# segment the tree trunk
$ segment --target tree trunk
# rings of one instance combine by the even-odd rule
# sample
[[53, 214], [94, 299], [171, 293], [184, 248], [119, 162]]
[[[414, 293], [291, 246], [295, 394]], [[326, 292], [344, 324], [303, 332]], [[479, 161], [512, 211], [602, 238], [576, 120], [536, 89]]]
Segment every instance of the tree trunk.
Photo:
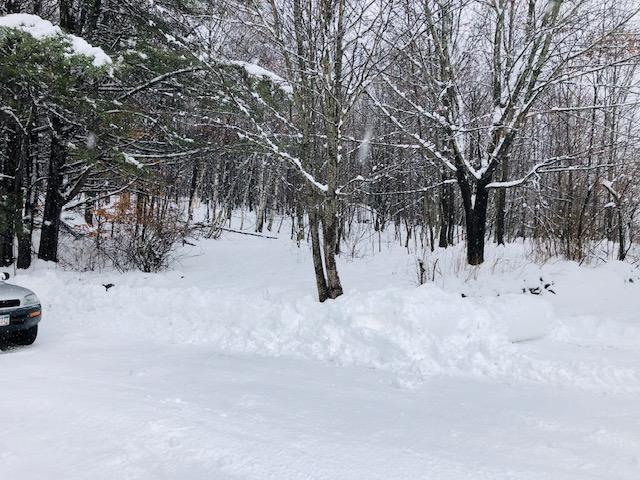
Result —
[[0, 179], [0, 190], [4, 193], [0, 199], [0, 267], [7, 267], [13, 264], [14, 259], [13, 248], [15, 233], [15, 202], [14, 189], [15, 178], [19, 153], [18, 152], [19, 148], [17, 139], [19, 135], [17, 131], [11, 131], [9, 134], [9, 139], [7, 143], [7, 155], [2, 170], [2, 176]]
[[624, 261], [626, 257], [625, 235], [624, 230], [624, 223], [622, 211], [622, 207], [619, 203], [617, 206], [618, 234], [618, 237], [619, 247], [617, 259], [620, 261]]
[[87, 225], [92, 226], [94, 221], [93, 214], [93, 205], [89, 202], [87, 202], [84, 208], [84, 219], [87, 224]]
[[338, 273], [335, 257], [336, 245], [337, 240], [338, 221], [335, 203], [335, 199], [330, 199], [325, 203], [325, 207], [323, 211], [323, 222], [322, 220], [324, 246], [323, 250], [327, 277], [327, 282], [329, 297], [334, 299], [343, 294], [343, 291]]
[[64, 30], [69, 33], [75, 33], [75, 21], [73, 13], [73, 9], [72, 0], [60, 0], [59, 5], [59, 21], [60, 27]]
[[22, 235], [23, 194], [22, 188], [23, 184], [23, 176], [25, 165], [28, 160], [27, 138], [20, 125], [12, 121], [9, 124], [11, 128], [8, 132], [6, 156], [2, 170], [3, 176], [0, 180], [0, 189], [3, 193], [0, 203], [0, 266], [6, 267], [12, 265], [15, 259], [14, 252], [14, 239]]
[[39, 197], [39, 190], [37, 184], [34, 186], [37, 176], [37, 168], [34, 160], [37, 158], [37, 152], [39, 136], [35, 129], [37, 125], [37, 111], [33, 106], [32, 117], [32, 121], [29, 125], [29, 135], [26, 142], [27, 148], [25, 152], [24, 177], [23, 183], [26, 184], [24, 196], [24, 206], [21, 218], [21, 229], [18, 229], [18, 256], [16, 264], [18, 269], [26, 269], [31, 266], [32, 258], [32, 237], [34, 226], [35, 211], [37, 207], [37, 201]]
[[471, 195], [471, 188], [461, 188], [465, 213], [467, 253], [467, 261], [469, 265], [481, 265], [484, 261], [484, 253], [488, 200], [489, 191], [484, 187], [488, 181], [476, 184], [475, 197]]
[[[6, 14], [20, 13], [21, 7], [19, 3], [15, 0], [5, 0], [6, 2], [4, 6], [4, 10]], [[2, 11], [2, 9], [0, 9], [0, 14]]]
[[260, 189], [259, 197], [256, 212], [256, 221], [255, 232], [262, 232], [264, 228], [264, 224], [268, 198], [268, 189], [269, 179], [266, 173], [266, 166], [263, 162], [259, 175], [258, 182]]
[[495, 243], [499, 245], [504, 245], [505, 243], [504, 237], [505, 231], [505, 213], [506, 193], [506, 189], [499, 189], [496, 196], [496, 218]]
[[589, 202], [590, 197], [594, 190], [592, 185], [588, 185], [587, 193], [586, 193], [581, 209], [579, 213], [578, 220], [576, 236], [576, 249], [577, 253], [576, 258], [581, 259], [583, 256], [583, 244], [584, 222], [585, 215]]
[[101, 13], [102, 5], [102, 0], [93, 0], [92, 4], [90, 8], [87, 16], [86, 27], [86, 32], [88, 37], [93, 37], [96, 29], [98, 25], [98, 21]]
[[344, 234], [344, 227], [342, 223], [341, 221], [337, 232], [337, 236], [335, 246], [335, 255], [338, 256], [341, 254], [341, 241]]
[[65, 163], [67, 154], [63, 139], [59, 137], [59, 133], [55, 131], [52, 137], [47, 188], [45, 198], [45, 202], [38, 257], [43, 260], [57, 262], [58, 260], [58, 243], [61, 211], [64, 205], [64, 201], [61, 191], [63, 183], [62, 169]]
[[198, 184], [199, 168], [199, 162], [195, 159], [193, 166], [191, 182], [189, 193], [188, 208], [188, 223], [193, 220], [193, 205], [196, 192]]
[[428, 240], [430, 251], [433, 252], [435, 248], [435, 241], [434, 222], [431, 213], [431, 209], [429, 199], [429, 195], [425, 193], [423, 197], [423, 215], [425, 219], [425, 222], [423, 222], [423, 230], [425, 223], [427, 228], [428, 234]]
[[467, 261], [469, 265], [481, 265], [484, 261], [485, 229], [486, 222], [481, 219], [481, 216], [474, 211], [471, 215], [468, 215], [466, 220], [467, 234]]
[[279, 168], [277, 166], [272, 176], [274, 186], [269, 209], [269, 220], [267, 226], [267, 231], [272, 231], [273, 227], [273, 223], [277, 212], [278, 202], [279, 186], [279, 182], [277, 181]]
[[298, 204], [295, 208], [296, 208], [295, 217], [295, 239], [299, 247], [301, 241], [304, 239], [305, 234], [304, 215], [304, 211], [302, 205]]
[[317, 210], [317, 207], [311, 206], [309, 210], [310, 236], [311, 236], [312, 252], [318, 298], [320, 302], [326, 301], [329, 297], [329, 292], [324, 271], [319, 232], [319, 222]]
[[[18, 246], [18, 255], [16, 263], [16, 268], [23, 269], [29, 268], [31, 261], [31, 220], [33, 213], [33, 208], [29, 197], [31, 193], [30, 189], [26, 189], [26, 203], [27, 209], [25, 209], [25, 195], [23, 188], [26, 179], [28, 184], [30, 178], [31, 160], [29, 140], [33, 135], [24, 134], [20, 131], [19, 163], [16, 170], [14, 185], [14, 225]], [[29, 215], [25, 215], [25, 210], [29, 210]]]
[[448, 244], [448, 232], [449, 228], [448, 223], [448, 198], [446, 190], [447, 185], [442, 185], [440, 193], [440, 216], [439, 235], [439, 239], [438, 246], [441, 248], [447, 248]]
[[21, 229], [17, 232], [18, 246], [18, 256], [16, 266], [19, 269], [27, 269], [31, 266], [32, 252], [32, 247], [31, 243], [32, 239], [32, 234], [31, 225], [24, 222], [23, 223], [21, 218]]

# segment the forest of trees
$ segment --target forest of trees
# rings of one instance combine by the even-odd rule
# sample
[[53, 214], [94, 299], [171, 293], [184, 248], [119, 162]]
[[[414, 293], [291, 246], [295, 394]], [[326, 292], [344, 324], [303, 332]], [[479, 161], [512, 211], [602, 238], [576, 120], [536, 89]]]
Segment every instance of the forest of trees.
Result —
[[[114, 268], [153, 271], [166, 267], [167, 255], [194, 231], [216, 238], [236, 210], [255, 212], [257, 233], [279, 228], [275, 218], [290, 217], [292, 240], [309, 242], [320, 302], [343, 294], [336, 259], [354, 223], [367, 223], [373, 231], [393, 230], [401, 243], [416, 239], [429, 250], [465, 241], [468, 264], [483, 264], [486, 242], [530, 241], [549, 254], [581, 262], [597, 244], [612, 245], [612, 257], [623, 261], [636, 238], [638, 193], [640, 46], [637, 25], [638, 2], [628, 0], [1, 0], [0, 16], [0, 265], [29, 268], [33, 257], [58, 262], [62, 238], [83, 235], [65, 220], [65, 212], [80, 214], [91, 228], [91, 249], [83, 262], [104, 258]], [[207, 210], [203, 219], [192, 216], [196, 205]], [[40, 34], [45, 27], [56, 34]]]

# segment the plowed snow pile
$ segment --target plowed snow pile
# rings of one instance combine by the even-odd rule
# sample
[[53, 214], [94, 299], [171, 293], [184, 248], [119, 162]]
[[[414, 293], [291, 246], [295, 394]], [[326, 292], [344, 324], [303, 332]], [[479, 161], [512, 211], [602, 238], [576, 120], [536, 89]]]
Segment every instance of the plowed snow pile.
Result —
[[[560, 280], [557, 295], [522, 294], [515, 278], [503, 277], [505, 295], [495, 293], [462, 297], [460, 288], [478, 291], [478, 280], [446, 289], [431, 284], [416, 288], [407, 280], [408, 256], [402, 253], [342, 264], [346, 284], [363, 289], [349, 291], [337, 301], [320, 304], [315, 301], [307, 249], [298, 250], [285, 241], [245, 240], [204, 241], [196, 255], [183, 261], [182, 270], [158, 274], [77, 274], [60, 271], [41, 264], [18, 280], [38, 292], [45, 304], [47, 321], [64, 323], [73, 328], [113, 332], [120, 335], [157, 342], [212, 345], [221, 353], [246, 353], [322, 360], [342, 365], [356, 365], [393, 372], [401, 385], [412, 385], [431, 375], [454, 375], [573, 386], [600, 390], [632, 393], [640, 391], [637, 364], [627, 360], [639, 357], [640, 330], [633, 324], [598, 320], [587, 315], [569, 316], [562, 300], [575, 301], [573, 290], [563, 288], [562, 279], [570, 283], [589, 276], [580, 269], [556, 266], [556, 271], [544, 273]], [[623, 361], [579, 351], [570, 355], [558, 354], [579, 347], [572, 341], [595, 332], [601, 338], [625, 340], [630, 353]], [[623, 274], [615, 269], [608, 274], [623, 283]], [[595, 275], [593, 289], [599, 288], [600, 276]], [[102, 285], [110, 282], [116, 285], [108, 290]]]

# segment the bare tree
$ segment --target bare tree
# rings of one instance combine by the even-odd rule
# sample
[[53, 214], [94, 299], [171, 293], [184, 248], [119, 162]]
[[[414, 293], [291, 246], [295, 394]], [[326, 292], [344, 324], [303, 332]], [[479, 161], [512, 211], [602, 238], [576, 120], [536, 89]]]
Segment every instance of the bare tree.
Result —
[[[388, 119], [417, 144], [432, 162], [440, 163], [454, 175], [460, 191], [465, 214], [468, 264], [475, 265], [483, 263], [490, 190], [520, 186], [544, 169], [563, 161], [564, 157], [552, 156], [542, 159], [520, 178], [510, 179], [509, 170], [511, 155], [519, 133], [537, 101], [552, 86], [575, 79], [593, 70], [603, 69], [604, 64], [581, 68], [579, 61], [634, 15], [630, 12], [615, 26], [605, 32], [594, 33], [592, 27], [593, 18], [588, 13], [589, 1], [570, 2], [562, 0], [531, 0], [524, 2], [493, 0], [488, 2], [431, 0], [420, 4], [407, 2], [407, 32], [423, 29], [419, 51], [407, 49], [399, 52], [400, 57], [413, 66], [418, 74], [411, 82], [422, 82], [422, 95], [416, 98], [409, 93], [402, 83], [385, 75], [385, 85], [401, 99], [401, 103], [394, 105], [381, 101], [372, 90], [372, 97]], [[415, 117], [432, 126], [439, 141], [422, 136], [416, 128]], [[504, 216], [504, 194], [499, 194], [498, 217]], [[485, 14], [486, 21], [478, 23], [477, 11]], [[488, 99], [473, 105], [469, 100], [475, 97]], [[622, 63], [636, 57], [634, 52], [628, 58], [615, 60]]]
[[250, 84], [249, 92], [227, 87], [224, 92], [244, 118], [244, 122], [236, 126], [241, 137], [261, 150], [295, 169], [305, 184], [304, 204], [309, 218], [313, 260], [319, 300], [334, 299], [343, 293], [336, 262], [336, 252], [339, 239], [339, 202], [349, 185], [362, 181], [361, 177], [345, 178], [345, 146], [348, 142], [344, 130], [352, 118], [356, 104], [370, 84], [384, 59], [383, 42], [389, 19], [391, 2], [363, 2], [359, 0], [291, 0], [283, 2], [255, 2], [248, 8], [237, 6], [242, 22], [276, 50], [278, 57], [268, 59], [279, 74], [250, 63], [216, 59], [215, 68], [221, 78], [221, 85], [227, 85], [228, 65], [240, 66], [251, 76], [269, 80], [279, 88], [280, 98], [274, 103], [272, 93], [257, 89], [255, 84]]

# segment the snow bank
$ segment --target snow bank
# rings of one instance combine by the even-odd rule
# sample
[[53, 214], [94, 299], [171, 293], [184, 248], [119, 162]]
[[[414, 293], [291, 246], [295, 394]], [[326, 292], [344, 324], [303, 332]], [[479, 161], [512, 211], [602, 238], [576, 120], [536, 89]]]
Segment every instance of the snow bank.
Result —
[[293, 299], [258, 297], [224, 289], [205, 289], [193, 286], [168, 288], [117, 285], [108, 291], [99, 284], [81, 286], [49, 270], [42, 275], [20, 282], [32, 286], [44, 300], [54, 321], [69, 322], [79, 328], [107, 329], [130, 336], [174, 343], [213, 344], [224, 352], [283, 355], [324, 360], [346, 365], [360, 365], [396, 371], [418, 368], [421, 374], [472, 372], [491, 375], [497, 368], [496, 357], [511, 351], [509, 336], [512, 322], [530, 329], [534, 311], [542, 324], [549, 321], [551, 314], [547, 304], [521, 298], [505, 299], [507, 307], [502, 309], [498, 319], [485, 306], [429, 286], [412, 289], [393, 289], [348, 295], [334, 302], [320, 304], [310, 297]]
[[101, 48], [90, 45], [87, 41], [80, 37], [63, 32], [59, 27], [54, 25], [50, 22], [35, 15], [19, 13], [0, 16], [0, 27], [16, 29], [28, 34], [37, 40], [59, 37], [63, 38], [70, 43], [68, 55], [82, 55], [93, 59], [92, 64], [97, 67], [99, 67], [112, 64], [112, 60]]
[[93, 330], [158, 342], [213, 345], [220, 353], [253, 354], [322, 360], [342, 365], [369, 367], [394, 373], [401, 385], [411, 385], [433, 375], [450, 375], [500, 379], [621, 391], [640, 389], [634, 369], [620, 369], [598, 364], [574, 362], [570, 365], [528, 355], [517, 342], [542, 337], [553, 330], [557, 322], [553, 309], [545, 299], [528, 295], [508, 295], [499, 297], [465, 298], [433, 286], [414, 288], [394, 288], [365, 292], [353, 292], [333, 302], [319, 304], [311, 296], [287, 298], [283, 295], [253, 294], [232, 289], [200, 287], [192, 285], [158, 286], [153, 280], [146, 286], [141, 285], [139, 275], [122, 275], [108, 292], [98, 279], [49, 270], [41, 270], [20, 278], [20, 283], [36, 290], [43, 300], [46, 314], [44, 327], [49, 322], [63, 325], [65, 330]]

